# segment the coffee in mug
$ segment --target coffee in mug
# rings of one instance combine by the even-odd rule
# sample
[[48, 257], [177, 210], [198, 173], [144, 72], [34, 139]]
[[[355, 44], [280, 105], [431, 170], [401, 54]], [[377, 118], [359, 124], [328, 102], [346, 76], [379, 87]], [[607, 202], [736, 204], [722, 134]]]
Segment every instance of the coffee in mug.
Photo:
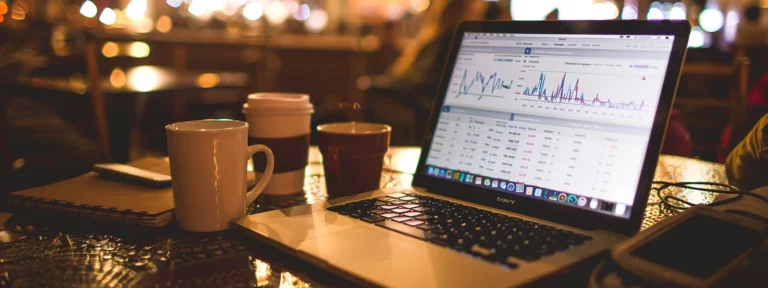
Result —
[[[231, 221], [244, 217], [248, 207], [265, 188], [270, 179], [274, 164], [273, 155], [269, 148], [263, 145], [247, 145], [248, 123], [234, 120], [200, 120], [175, 123], [166, 126], [166, 132], [170, 162], [175, 218], [182, 229], [197, 232], [210, 232], [228, 229]], [[265, 174], [251, 191], [247, 191], [246, 169], [248, 159], [257, 153], [265, 155]]]
[[380, 184], [385, 155], [389, 147], [391, 127], [383, 124], [351, 122], [320, 125], [317, 127], [319, 147], [323, 157], [327, 190], [329, 198], [333, 198], [351, 195], [373, 190], [380, 188]]
[[[280, 195], [302, 192], [308, 158], [310, 137], [310, 126], [311, 116], [314, 111], [308, 95], [304, 94], [284, 93], [256, 93], [248, 95], [248, 102], [243, 105], [243, 112], [249, 125], [249, 144], [262, 144], [271, 148], [275, 158], [275, 167], [270, 183], [265, 189], [264, 194]], [[265, 162], [264, 155], [256, 154], [253, 159], [254, 169], [257, 173], [262, 173], [265, 168]]]

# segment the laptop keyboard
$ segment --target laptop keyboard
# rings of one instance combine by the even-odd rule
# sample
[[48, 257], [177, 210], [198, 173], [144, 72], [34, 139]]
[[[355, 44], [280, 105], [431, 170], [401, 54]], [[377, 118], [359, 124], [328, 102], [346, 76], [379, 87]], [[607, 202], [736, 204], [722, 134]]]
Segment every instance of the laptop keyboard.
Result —
[[328, 210], [423, 240], [461, 252], [470, 254], [494, 263], [498, 263], [516, 269], [518, 261], [533, 261], [590, 241], [592, 237], [554, 227], [435, 198], [411, 193], [395, 193], [382, 197], [357, 201], [330, 207]]

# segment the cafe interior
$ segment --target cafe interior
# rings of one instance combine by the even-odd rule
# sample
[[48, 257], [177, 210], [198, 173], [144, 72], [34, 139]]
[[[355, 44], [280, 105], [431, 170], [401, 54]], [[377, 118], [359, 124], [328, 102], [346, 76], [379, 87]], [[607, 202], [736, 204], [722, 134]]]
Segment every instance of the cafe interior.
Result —
[[[313, 286], [456, 287], [536, 286], [551, 287], [765, 287], [768, 256], [761, 248], [766, 237], [768, 189], [761, 196], [760, 187], [768, 186], [768, 129], [768, 0], [71, 0], [0, 0], [0, 286], [133, 287], [309, 287]], [[538, 197], [543, 183], [524, 193], [522, 181], [496, 176], [484, 185], [474, 171], [443, 171], [430, 162], [443, 125], [458, 111], [480, 117], [478, 113], [440, 105], [452, 99], [450, 69], [453, 64], [461, 28], [471, 37], [518, 37], [532, 20], [567, 26], [574, 21], [592, 21], [596, 34], [626, 35], [673, 35], [684, 42], [663, 67], [673, 67], [655, 77], [678, 82], [671, 91], [666, 81], [661, 100], [628, 81], [625, 86], [591, 74], [552, 73], [541, 103], [523, 107], [566, 111], [551, 100], [567, 86], [577, 98], [581, 84], [580, 109], [615, 108], [622, 123], [642, 108], [659, 106], [639, 153], [609, 151], [611, 178], [636, 184], [642, 203], [621, 204], [552, 190], [552, 196], [576, 210], [594, 205], [637, 220], [619, 240], [566, 264], [550, 258], [573, 250], [548, 250], [538, 237], [539, 252], [500, 257], [502, 248], [490, 248], [478, 239], [438, 233], [456, 228], [435, 220], [429, 211], [461, 214], [446, 195], [431, 199], [415, 187], [446, 187], [425, 178], [481, 183], [476, 189], [499, 189]], [[303, 229], [288, 225], [294, 207], [325, 207], [325, 215], [355, 218], [387, 228], [407, 235], [388, 235], [392, 252], [409, 236], [428, 240], [411, 245], [412, 265], [398, 267], [402, 257], [359, 254], [331, 257], [319, 251], [290, 250], [284, 232]], [[234, 189], [242, 213], [206, 227], [207, 219], [219, 219], [225, 196], [200, 201], [217, 203], [214, 209], [193, 204], [206, 195], [205, 180], [215, 175], [213, 191], [226, 190], [230, 173], [234, 187], [257, 187], [247, 193]], [[645, 257], [666, 275], [633, 271], [628, 257], [643, 254], [629, 248], [657, 239], [668, 240], [652, 249], [658, 254], [676, 254], [681, 257]], [[371, 190], [388, 191], [369, 205], [402, 202], [391, 217], [350, 211], [369, 204], [351, 195]], [[469, 225], [489, 211], [496, 215], [538, 215], [459, 197], [476, 211]], [[538, 82], [513, 75], [511, 85], [523, 99], [544, 88], [545, 71]], [[565, 248], [597, 243], [601, 234], [584, 236], [566, 229]], [[595, 95], [590, 108], [584, 108], [587, 88], [616, 93], [614, 88], [644, 100]], [[681, 221], [705, 216], [728, 222], [718, 231], [713, 221], [699, 231]], [[211, 153], [195, 143], [228, 143], [225, 134], [248, 139]], [[685, 33], [649, 33], [660, 23], [687, 23]], [[467, 145], [453, 155], [465, 164], [474, 157], [505, 160], [494, 152], [466, 156]], [[498, 21], [499, 26], [483, 32], [460, 24], [466, 21]], [[679, 267], [711, 262], [709, 275]], [[225, 157], [247, 154], [246, 172]], [[382, 148], [370, 163], [348, 155], [373, 151]], [[600, 32], [599, 25], [622, 27], [627, 24], [626, 33]], [[464, 266], [469, 274], [488, 273], [486, 279], [460, 278]], [[475, 89], [490, 82], [478, 71]], [[552, 181], [568, 172], [557, 170], [541, 183]], [[299, 178], [295, 189], [275, 187]], [[534, 201], [500, 196], [496, 202]], [[377, 243], [377, 238], [360, 238], [356, 244]], [[455, 84], [466, 96], [472, 84]], [[511, 89], [497, 78], [493, 89]], [[720, 207], [721, 195], [737, 196]], [[216, 164], [211, 173], [206, 165], [211, 155]], [[479, 94], [478, 103], [498, 96]], [[445, 257], [430, 253], [447, 246]], [[676, 243], [697, 250], [666, 247]], [[610, 117], [594, 123], [612, 125]], [[165, 200], [169, 209], [154, 207]], [[317, 247], [331, 250], [331, 241]], [[582, 215], [568, 210], [561, 215]], [[571, 143], [560, 147], [576, 150]]]

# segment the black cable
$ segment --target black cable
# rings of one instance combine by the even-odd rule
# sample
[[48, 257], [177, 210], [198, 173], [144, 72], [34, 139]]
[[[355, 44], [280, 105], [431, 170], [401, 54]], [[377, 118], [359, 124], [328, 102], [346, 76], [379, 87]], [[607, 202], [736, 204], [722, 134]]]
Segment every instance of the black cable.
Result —
[[[768, 198], [758, 194], [748, 191], [742, 191], [732, 185], [710, 182], [676, 182], [654, 181], [652, 185], [662, 185], [659, 187], [652, 187], [652, 190], [655, 190], [657, 196], [665, 206], [677, 210], [684, 210], [688, 208], [699, 204], [692, 203], [673, 195], [662, 195], [660, 191], [670, 187], [674, 187], [693, 190], [710, 193], [737, 195], [735, 197], [707, 204], [709, 206], [716, 206], [731, 203], [741, 199], [745, 196], [749, 196], [760, 200], [768, 204]], [[720, 187], [724, 189], [714, 189], [703, 187], [697, 187], [700, 185]], [[687, 205], [685, 206], [677, 206], [678, 202]]]

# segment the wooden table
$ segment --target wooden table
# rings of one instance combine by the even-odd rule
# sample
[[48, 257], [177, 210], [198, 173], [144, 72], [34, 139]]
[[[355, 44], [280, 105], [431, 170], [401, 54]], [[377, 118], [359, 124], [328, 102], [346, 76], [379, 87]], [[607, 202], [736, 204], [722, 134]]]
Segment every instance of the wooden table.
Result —
[[[346, 280], [322, 271], [306, 263], [232, 231], [224, 231], [213, 233], [194, 233], [183, 231], [173, 224], [160, 228], [146, 228], [88, 221], [52, 215], [29, 215], [19, 214], [11, 218], [0, 233], [0, 285], [19, 284], [30, 286], [137, 286], [145, 287], [168, 286], [298, 287], [321, 286], [352, 286]], [[660, 158], [655, 179], [672, 182], [695, 181], [727, 182], [723, 165], [694, 159], [665, 155]], [[316, 147], [312, 147], [303, 193], [278, 197], [265, 195], [260, 197], [250, 209], [254, 213], [317, 201], [326, 197], [321, 157]], [[391, 148], [385, 159], [385, 169], [382, 176], [382, 187], [406, 187], [411, 184], [420, 152], [415, 146]], [[645, 228], [674, 213], [661, 206], [656, 195], [651, 195], [643, 224]], [[712, 195], [678, 189], [667, 191], [694, 203], [709, 203], [714, 199]]]

